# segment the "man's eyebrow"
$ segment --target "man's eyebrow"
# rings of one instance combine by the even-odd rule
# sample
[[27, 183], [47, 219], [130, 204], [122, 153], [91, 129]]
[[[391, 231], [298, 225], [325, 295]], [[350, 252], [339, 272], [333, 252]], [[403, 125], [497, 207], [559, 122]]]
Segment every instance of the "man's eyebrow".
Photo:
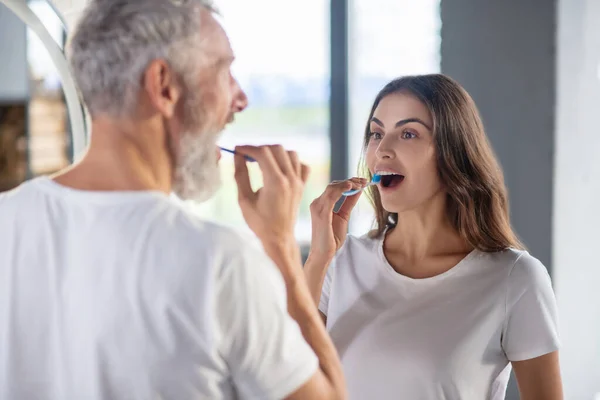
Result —
[[208, 58], [206, 66], [208, 68], [213, 68], [217, 69], [229, 66], [232, 64], [235, 59], [235, 57], [231, 55], [230, 56], [212, 57], [212, 61], [211, 58], [210, 60], [211, 56], [210, 54], [206, 56]]
[[231, 55], [229, 56], [221, 57], [221, 58], [217, 60], [216, 65], [219, 66], [223, 66], [230, 65], [234, 62], [235, 58], [235, 56]]

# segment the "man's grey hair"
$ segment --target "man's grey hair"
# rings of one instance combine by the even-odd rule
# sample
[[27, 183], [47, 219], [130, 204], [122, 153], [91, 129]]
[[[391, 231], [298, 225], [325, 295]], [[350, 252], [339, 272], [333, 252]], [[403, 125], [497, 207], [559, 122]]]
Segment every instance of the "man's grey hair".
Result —
[[184, 83], [201, 60], [200, 12], [203, 8], [215, 13], [212, 1], [208, 0], [92, 0], [85, 9], [69, 41], [68, 52], [70, 66], [84, 101], [91, 115], [106, 114], [117, 117], [132, 113], [140, 88], [144, 72], [151, 61], [157, 59], [164, 59]]

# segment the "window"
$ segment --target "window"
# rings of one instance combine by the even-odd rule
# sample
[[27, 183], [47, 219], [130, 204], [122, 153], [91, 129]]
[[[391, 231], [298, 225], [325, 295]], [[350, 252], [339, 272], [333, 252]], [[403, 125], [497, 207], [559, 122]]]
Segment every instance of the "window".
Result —
[[[308, 243], [310, 239], [310, 220], [309, 205], [314, 198], [319, 196], [329, 181], [329, 163], [330, 145], [328, 129], [329, 73], [328, 23], [329, 19], [329, 2], [324, 0], [306, 0], [302, 2], [285, 2], [278, 0], [226, 0], [217, 4], [236, 56], [233, 71], [240, 84], [247, 94], [250, 102], [248, 109], [236, 117], [236, 121], [223, 134], [219, 143], [224, 147], [232, 147], [238, 144], [280, 144], [299, 153], [300, 159], [311, 166], [311, 173], [300, 209], [296, 232], [299, 243]], [[245, 224], [237, 202], [237, 188], [234, 180], [233, 159], [224, 153], [220, 162], [223, 185], [215, 197], [206, 203], [195, 205], [196, 209], [203, 217], [243, 228]], [[257, 165], [249, 164], [252, 183], [260, 186], [260, 172]]]
[[[367, 119], [374, 98], [387, 82], [402, 75], [436, 73], [440, 71], [440, 34], [441, 22], [439, 12], [439, 0], [354, 0], [351, 4], [350, 15], [349, 48], [350, 68], [349, 86], [350, 107], [349, 168], [351, 175], [355, 175], [362, 150], [362, 142]], [[372, 225], [375, 213], [364, 195], [357, 205], [352, 215], [350, 232], [359, 235], [368, 231]]]

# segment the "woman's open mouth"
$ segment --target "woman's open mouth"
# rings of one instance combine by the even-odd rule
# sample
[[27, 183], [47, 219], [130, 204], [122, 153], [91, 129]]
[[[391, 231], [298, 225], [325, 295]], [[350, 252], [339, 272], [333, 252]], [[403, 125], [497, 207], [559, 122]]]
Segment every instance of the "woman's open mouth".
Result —
[[402, 183], [405, 177], [403, 175], [392, 173], [386, 172], [382, 172], [378, 174], [381, 176], [381, 181], [380, 186], [387, 189], [391, 189], [396, 187]]

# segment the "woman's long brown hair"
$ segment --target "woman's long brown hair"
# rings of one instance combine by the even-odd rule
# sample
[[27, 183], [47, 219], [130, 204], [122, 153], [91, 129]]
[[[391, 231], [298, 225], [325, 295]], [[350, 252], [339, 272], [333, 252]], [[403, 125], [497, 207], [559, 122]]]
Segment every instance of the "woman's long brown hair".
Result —
[[[487, 139], [478, 110], [470, 96], [457, 82], [446, 76], [439, 74], [401, 77], [388, 83], [378, 94], [371, 109], [369, 122], [381, 100], [390, 94], [405, 93], [413, 96], [419, 100], [427, 107], [433, 118], [433, 136], [436, 149], [438, 173], [447, 193], [447, 215], [452, 225], [464, 240], [474, 248], [487, 252], [499, 251], [509, 248], [524, 248], [514, 232], [510, 224], [508, 200], [502, 171]], [[368, 196], [376, 211], [376, 229], [370, 234], [374, 237], [381, 237], [387, 228], [393, 228], [398, 222], [398, 214], [387, 212], [383, 208], [377, 186], [371, 186], [368, 190]], [[369, 141], [370, 126], [367, 121], [363, 146], [363, 155]], [[362, 157], [360, 168], [360, 175], [372, 177]]]

